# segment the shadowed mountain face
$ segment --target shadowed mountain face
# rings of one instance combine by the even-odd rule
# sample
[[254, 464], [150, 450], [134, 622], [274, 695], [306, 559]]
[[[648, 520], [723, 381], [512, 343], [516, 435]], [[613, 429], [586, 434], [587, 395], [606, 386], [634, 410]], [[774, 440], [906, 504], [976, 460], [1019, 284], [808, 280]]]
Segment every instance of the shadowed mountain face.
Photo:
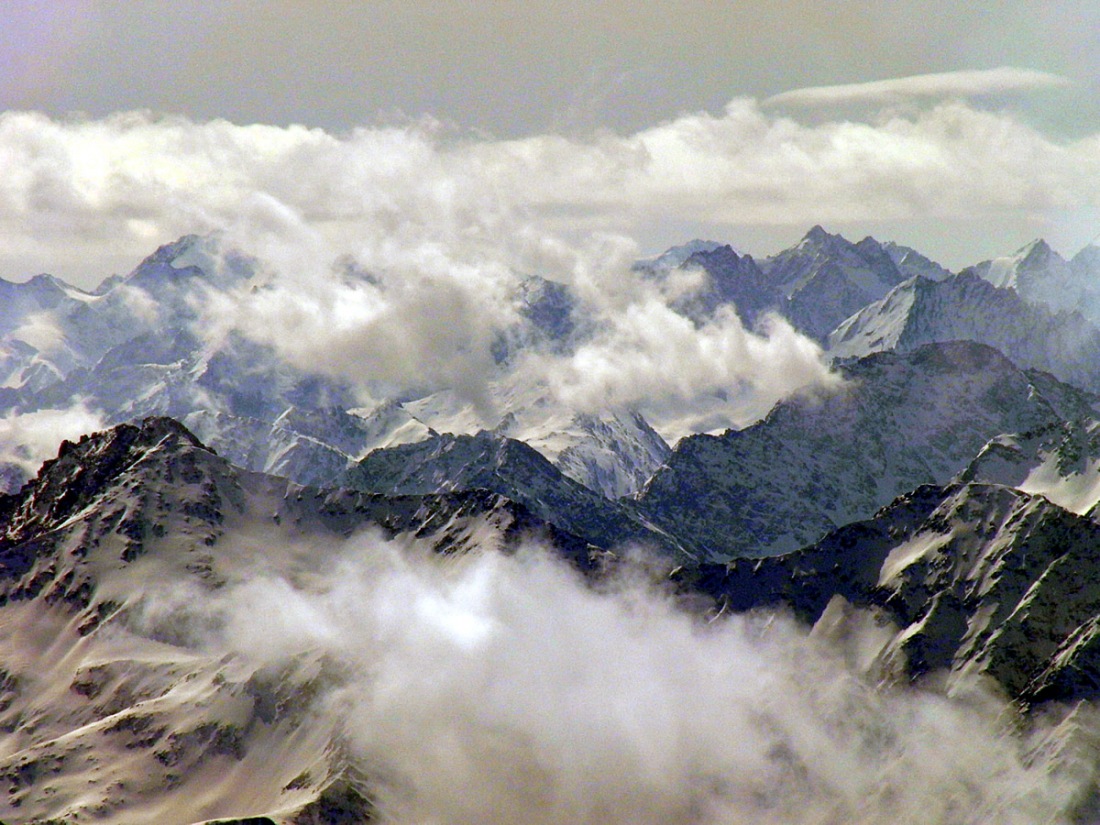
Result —
[[[256, 277], [255, 261], [223, 253], [214, 237], [181, 239], [160, 249], [129, 275], [88, 294], [45, 276], [19, 286], [0, 282], [0, 413], [64, 407], [80, 397], [101, 410], [114, 428], [66, 443], [22, 489], [22, 464], [0, 464], [0, 822], [345, 824], [371, 822], [803, 822], [801, 811], [860, 822], [869, 795], [835, 768], [877, 784], [886, 764], [897, 775], [877, 799], [891, 811], [910, 785], [909, 770], [934, 760], [902, 743], [909, 728], [942, 732], [954, 693], [976, 690], [999, 709], [990, 754], [1004, 754], [1006, 719], [1043, 731], [1038, 715], [1020, 717], [975, 683], [1022, 706], [1100, 698], [1100, 397], [1060, 379], [1095, 387], [1100, 335], [1081, 315], [1051, 311], [1068, 294], [1091, 295], [1080, 274], [1096, 258], [1095, 248], [1066, 263], [1044, 244], [955, 277], [914, 251], [869, 239], [853, 244], [816, 226], [796, 247], [760, 262], [717, 243], [694, 242], [636, 267], [646, 284], [699, 328], [733, 306], [749, 325], [775, 310], [819, 341], [828, 340], [845, 382], [839, 391], [780, 402], [766, 418], [737, 432], [686, 437], [672, 451], [641, 415], [628, 409], [579, 413], [533, 380], [486, 390], [501, 407], [485, 423], [469, 401], [448, 390], [410, 397], [386, 395], [366, 406], [342, 383], [289, 366], [274, 351], [236, 334], [208, 338], [201, 325], [202, 296], [239, 289]], [[513, 315], [492, 344], [498, 368], [568, 353], [597, 332], [579, 291], [535, 275], [516, 279]], [[1065, 750], [1079, 721], [1085, 742], [1079, 771], [1096, 763], [1089, 704], [1036, 746], [1014, 751], [991, 771], [1019, 788], [1013, 769], [1047, 775], [1043, 753]], [[895, 711], [933, 684], [940, 729]], [[1093, 821], [1030, 814], [1073, 809], [1078, 801], [1016, 809], [1019, 821]], [[962, 786], [954, 767], [944, 793], [915, 794], [918, 809]], [[500, 816], [478, 815], [483, 797], [500, 794]], [[404, 819], [394, 800], [430, 806]]]
[[[313, 825], [373, 821], [377, 790], [390, 787], [361, 756], [363, 732], [342, 702], [349, 696], [385, 696], [399, 710], [402, 690], [429, 691], [425, 711], [446, 717], [472, 694], [480, 714], [499, 713], [508, 685], [479, 681], [477, 668], [455, 682], [455, 661], [416, 654], [413, 682], [392, 686], [376, 671], [390, 655], [375, 636], [385, 628], [435, 649], [437, 632], [467, 661], [480, 638], [514, 639], [509, 623], [484, 625], [472, 605], [503, 598], [501, 617], [517, 622], [520, 603], [539, 607], [532, 644], [549, 645], [547, 617], [573, 616], [587, 636], [599, 635], [615, 580], [603, 576], [626, 563], [555, 527], [507, 497], [471, 485], [506, 480], [542, 506], [561, 482], [548, 463], [497, 436], [444, 440], [398, 467], [396, 450], [380, 451], [378, 470], [389, 466], [393, 488], [445, 467], [449, 452], [463, 459], [452, 475], [472, 489], [405, 495], [305, 488], [278, 478], [239, 470], [209, 451], [187, 430], [170, 419], [148, 419], [67, 444], [18, 495], [0, 497], [0, 757], [0, 772], [9, 792], [0, 804], [2, 821], [145, 821], [181, 825], [220, 821]], [[684, 606], [717, 602], [723, 613], [785, 606], [824, 636], [856, 638], [870, 620], [879, 643], [857, 642], [872, 671], [898, 680], [946, 669], [954, 681], [985, 674], [1022, 702], [1088, 697], [1100, 692], [1100, 645], [1096, 643], [1100, 571], [1092, 571], [1100, 526], [1037, 497], [998, 485], [921, 486], [863, 522], [832, 531], [812, 547], [776, 557], [719, 564], [682, 563], [672, 575]], [[565, 558], [597, 587], [560, 589], [562, 571], [542, 581], [549, 593], [484, 590], [492, 563], [467, 579], [457, 574], [465, 560], [507, 555], [533, 538]], [[632, 635], [652, 609], [681, 634], [682, 656], [702, 643], [711, 668], [719, 666], [700, 622], [636, 595], [625, 603]], [[353, 644], [369, 652], [364, 670], [325, 652], [330, 627], [320, 605], [351, 622]], [[444, 590], [406, 591], [392, 571], [432, 563]], [[527, 753], [498, 727], [490, 728], [486, 759]], [[749, 662], [771, 668], [761, 632], [755, 627]], [[769, 771], [804, 764], [784, 750], [771, 750]], [[358, 625], [362, 597], [375, 586], [371, 626]], [[385, 752], [389, 741], [383, 715], [367, 729]], [[763, 708], [765, 736], [791, 710]], [[571, 650], [548, 650], [552, 663], [579, 667]], [[569, 593], [578, 605], [539, 606]], [[512, 678], [533, 665], [527, 650]], [[856, 684], [857, 695], [866, 701], [872, 686]], [[688, 683], [708, 669], [694, 662]], [[544, 461], [543, 473], [522, 470]], [[968, 356], [988, 366], [980, 350]]]
[[944, 484], [963, 469], [989, 439], [999, 434], [1024, 432], [1063, 422], [1070, 413], [1089, 408], [1090, 396], [1042, 375], [1024, 372], [991, 348], [970, 342], [928, 345], [909, 353], [881, 353], [841, 366], [847, 386], [826, 398], [785, 401], [758, 424], [719, 436], [699, 435], [682, 440], [637, 498], [642, 512], [703, 559], [770, 555], [794, 550], [836, 527], [866, 517], [897, 496], [921, 484]]
[[819, 226], [814, 226], [798, 245], [767, 260], [763, 268], [770, 281], [786, 296], [787, 301], [782, 313], [799, 329], [816, 340], [823, 341], [840, 322], [869, 303], [884, 297], [887, 292], [906, 278], [889, 252], [870, 237], [855, 245], [840, 236], [827, 233]]
[[[779, 313], [806, 335], [823, 342], [844, 319], [883, 297], [902, 282], [917, 275], [934, 282], [948, 277], [950, 273], [913, 250], [893, 244], [882, 244], [869, 237], [855, 244], [816, 226], [797, 245], [759, 263], [747, 255], [739, 255], [729, 246], [709, 245], [689, 255], [680, 266], [684, 269], [700, 268], [707, 275], [703, 286], [680, 299], [676, 309], [696, 321], [712, 316], [719, 307], [732, 304], [745, 324], [753, 327], [767, 311]], [[655, 264], [649, 265], [657, 278], [664, 271]]]
[[883, 669], [915, 676], [944, 669], [957, 678], [981, 673], [993, 677], [1014, 697], [1028, 702], [1100, 696], [1100, 567], [1095, 549], [1100, 541], [1100, 525], [1068, 512], [1044, 499], [1001, 486], [976, 484], [918, 488], [879, 511], [871, 519], [842, 527], [803, 550], [757, 561], [739, 560], [728, 566], [704, 566], [681, 573], [693, 586], [708, 591], [734, 610], [785, 604], [807, 621], [836, 621], [844, 614], [837, 597], [852, 605], [875, 610], [895, 625], [897, 630], [879, 654]]

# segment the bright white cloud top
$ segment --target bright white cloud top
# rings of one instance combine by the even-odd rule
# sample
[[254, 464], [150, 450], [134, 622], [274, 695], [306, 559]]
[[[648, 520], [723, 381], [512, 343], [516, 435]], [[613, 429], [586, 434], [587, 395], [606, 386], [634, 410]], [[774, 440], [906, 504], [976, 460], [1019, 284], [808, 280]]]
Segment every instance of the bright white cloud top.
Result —
[[[861, 222], [951, 220], [1035, 225], [1034, 233], [1082, 246], [1096, 234], [1092, 223], [1100, 204], [1100, 134], [1057, 140], [1005, 111], [991, 111], [957, 100], [861, 121], [800, 122], [748, 98], [738, 98], [718, 114], [693, 112], [632, 134], [600, 132], [583, 138], [549, 134], [501, 141], [452, 132], [429, 120], [405, 127], [370, 127], [339, 134], [301, 127], [247, 126], [131, 111], [97, 120], [59, 120], [26, 111], [0, 114], [0, 160], [9, 172], [0, 183], [0, 223], [7, 242], [0, 256], [0, 274], [19, 279], [46, 270], [88, 287], [112, 271], [126, 271], [154, 246], [186, 233], [229, 228], [243, 240], [264, 246], [274, 242], [321, 255], [362, 254], [384, 258], [414, 239], [444, 249], [512, 250], [531, 231], [583, 238], [597, 231], [627, 234], [649, 249], [654, 227], [696, 225], [729, 229], [852, 225]], [[913, 77], [879, 83], [792, 92], [770, 101], [883, 100], [895, 95], [949, 96], [1057, 84], [1061, 79], [1041, 72], [1005, 69]], [[1044, 226], [1071, 227], [1062, 235], [1041, 231]]]

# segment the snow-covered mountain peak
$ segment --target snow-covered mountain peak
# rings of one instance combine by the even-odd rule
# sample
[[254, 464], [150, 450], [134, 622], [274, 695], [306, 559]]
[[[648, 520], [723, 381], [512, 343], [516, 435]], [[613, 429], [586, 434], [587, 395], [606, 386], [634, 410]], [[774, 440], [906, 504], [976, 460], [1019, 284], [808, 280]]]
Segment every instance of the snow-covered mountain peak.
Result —
[[1100, 276], [1100, 240], [1096, 240], [1082, 248], [1070, 260], [1070, 264], [1075, 270], [1088, 273], [1094, 278]]
[[187, 286], [190, 281], [200, 281], [217, 288], [230, 288], [253, 276], [257, 262], [228, 247], [220, 233], [204, 235], [187, 235], [160, 247], [151, 255], [141, 262], [125, 280], [126, 285], [141, 288], [161, 299], [165, 291], [177, 287]]
[[1032, 266], [1046, 266], [1054, 259], [1063, 261], [1060, 255], [1054, 251], [1044, 239], [1037, 238], [1020, 249], [1016, 255], [1020, 261], [1021, 265]]
[[831, 235], [819, 226], [814, 226], [798, 245], [765, 260], [760, 266], [770, 280], [787, 298], [783, 313], [796, 327], [821, 342], [838, 324], [870, 302], [880, 299], [892, 288], [906, 279], [890, 255], [871, 237], [855, 245], [839, 235]]
[[908, 350], [929, 342], [969, 339], [996, 347], [1020, 366], [1047, 370], [1063, 380], [1100, 390], [1100, 331], [1077, 312], [1055, 312], [1048, 304], [1027, 302], [1017, 289], [995, 286], [972, 268], [938, 282], [921, 277], [901, 283], [882, 299], [869, 304], [843, 322], [828, 337], [828, 347], [834, 357], [862, 356], [874, 351], [894, 348]]
[[[56, 457], [44, 463], [38, 474], [16, 495], [0, 497], [0, 521], [4, 526], [0, 544], [39, 527], [62, 524], [88, 506], [105, 490], [109, 489], [153, 452], [177, 455], [201, 452], [217, 460], [183, 425], [171, 418], [147, 418], [140, 425], [124, 424], [107, 431], [84, 436], [77, 442], [63, 441]], [[136, 493], [142, 485], [141, 472], [137, 472], [130, 485]]]
[[827, 232], [821, 225], [817, 224], [812, 227], [803, 237], [798, 246], [800, 248], [805, 248], [809, 246], [820, 246], [835, 243], [840, 236], [833, 235]]
[[692, 255], [702, 252], [710, 252], [725, 245], [718, 242], [699, 239], [694, 239], [684, 244], [674, 246], [657, 256], [640, 260], [636, 264], [637, 269], [653, 271], [655, 272], [673, 269], [683, 265]]
[[796, 399], [779, 403], [762, 422], [718, 436], [697, 435], [681, 440], [639, 495], [640, 506], [653, 522], [691, 543], [701, 557], [760, 556], [792, 550], [836, 526], [865, 516], [919, 483], [945, 483], [961, 470], [990, 438], [1002, 433], [1025, 431], [1063, 420], [1044, 388], [994, 348], [966, 341], [929, 344], [911, 352], [882, 352], [838, 365], [847, 382], [846, 390], [810, 403]]
[[939, 264], [911, 248], [890, 241], [881, 245], [883, 250], [888, 254], [901, 273], [907, 277], [920, 275], [931, 280], [944, 280], [951, 276], [951, 272]]

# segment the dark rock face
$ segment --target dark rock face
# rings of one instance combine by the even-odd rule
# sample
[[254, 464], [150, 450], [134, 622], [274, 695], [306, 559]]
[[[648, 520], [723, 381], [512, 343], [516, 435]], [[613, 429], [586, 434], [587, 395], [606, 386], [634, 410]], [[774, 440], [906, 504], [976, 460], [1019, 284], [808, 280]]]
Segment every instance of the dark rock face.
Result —
[[[46, 462], [36, 478], [15, 495], [0, 495], [0, 570], [12, 581], [25, 575], [37, 560], [55, 553], [56, 537], [64, 526], [83, 525], [82, 542], [72, 553], [82, 559], [108, 531], [124, 540], [131, 560], [142, 554], [145, 541], [154, 543], [183, 522], [188, 530], [202, 532], [206, 544], [216, 543], [228, 514], [247, 515], [251, 499], [262, 498], [276, 520], [310, 525], [336, 535], [347, 535], [371, 523], [389, 534], [437, 535], [439, 550], [464, 549], [460, 526], [471, 519], [491, 518], [510, 547], [532, 534], [544, 537], [583, 567], [587, 565], [588, 543], [539, 517], [522, 504], [479, 484], [446, 492], [376, 493], [302, 487], [282, 479], [238, 470], [201, 444], [183, 425], [169, 418], [148, 418], [140, 425], [126, 424], [62, 445], [57, 458]], [[534, 451], [518, 445], [545, 465], [544, 471], [556, 479], [561, 475]], [[576, 490], [595, 496], [574, 482]]]
[[681, 570], [678, 574], [686, 584], [709, 593], [735, 611], [782, 604], [810, 623], [818, 620], [837, 595], [854, 605], [881, 610], [900, 628], [883, 655], [899, 660], [912, 677], [941, 669], [957, 674], [985, 673], [998, 681], [1013, 697], [1027, 702], [1100, 696], [1100, 560], [1094, 551], [1100, 541], [1100, 524], [1066, 511], [1043, 499], [999, 485], [924, 486], [898, 499], [868, 520], [839, 528], [805, 549], [777, 557]]
[[[149, 418], [141, 425], [123, 424], [105, 433], [82, 437], [77, 443], [63, 442], [57, 458], [46, 462], [36, 479], [15, 495], [0, 496], [0, 555], [5, 556], [68, 520], [102, 496], [113, 484], [151, 451], [158, 448], [170, 451], [206, 450], [184, 426], [169, 418]], [[15, 559], [4, 558], [4, 568], [10, 576], [19, 576], [25, 571]]]
[[750, 255], [740, 256], [727, 244], [721, 247], [692, 254], [682, 266], [686, 269], [697, 267], [706, 272], [707, 280], [701, 289], [684, 297], [674, 305], [678, 311], [697, 322], [701, 322], [712, 316], [722, 306], [733, 305], [745, 326], [754, 327], [763, 314], [769, 311], [779, 311], [784, 307], [785, 296], [763, 272]]
[[839, 235], [830, 234], [819, 226], [814, 226], [798, 245], [766, 260], [761, 267], [774, 288], [780, 290], [787, 300], [782, 312], [799, 330], [822, 342], [837, 325], [864, 306], [885, 296], [888, 291], [906, 279], [887, 249], [870, 237], [854, 245]]
[[[361, 777], [350, 775], [337, 732], [317, 731], [311, 701], [349, 677], [319, 655], [293, 658], [282, 673], [267, 673], [228, 657], [206, 654], [200, 640], [211, 631], [186, 620], [142, 624], [150, 588], [212, 595], [257, 573], [286, 576], [295, 542], [307, 541], [312, 565], [368, 527], [377, 535], [451, 554], [495, 548], [509, 554], [534, 538], [589, 575], [602, 569], [603, 555], [583, 540], [545, 522], [521, 504], [486, 490], [396, 496], [302, 487], [283, 479], [239, 470], [203, 446], [186, 428], [171, 419], [153, 418], [69, 442], [17, 495], [0, 497], [0, 613], [0, 636], [9, 641], [14, 631], [25, 637], [0, 674], [0, 732], [9, 756], [0, 759], [0, 775], [9, 781], [0, 816], [27, 815], [22, 821], [69, 821], [67, 811], [93, 811], [104, 821], [142, 821], [137, 806], [185, 796], [200, 782], [204, 790], [193, 821], [208, 820], [199, 811], [222, 813], [227, 822], [268, 822], [267, 812], [280, 810], [278, 821], [324, 825], [370, 821], [374, 814]], [[250, 775], [269, 800], [226, 820], [241, 805], [211, 803], [211, 777], [236, 771]], [[309, 769], [297, 783], [268, 752], [303, 739]], [[141, 763], [142, 789], [112, 786], [112, 765]], [[52, 796], [41, 789], [61, 783], [67, 789]], [[122, 648], [111, 647], [116, 638], [128, 639]], [[174, 810], [189, 810], [185, 799]]]

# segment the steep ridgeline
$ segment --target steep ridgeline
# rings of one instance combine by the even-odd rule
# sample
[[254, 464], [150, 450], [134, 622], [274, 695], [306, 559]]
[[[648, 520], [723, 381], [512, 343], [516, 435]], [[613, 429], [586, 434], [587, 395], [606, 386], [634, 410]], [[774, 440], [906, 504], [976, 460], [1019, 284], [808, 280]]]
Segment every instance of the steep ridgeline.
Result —
[[7, 822], [152, 822], [181, 825], [222, 818], [270, 816], [284, 825], [367, 821], [371, 816], [361, 777], [349, 770], [341, 730], [311, 712], [311, 697], [322, 697], [351, 677], [320, 655], [305, 654], [260, 667], [223, 648], [216, 621], [206, 625], [188, 607], [234, 593], [236, 588], [281, 578], [307, 589], [343, 557], [381, 553], [388, 538], [403, 547], [454, 553], [475, 547], [514, 548], [525, 536], [537, 535], [585, 569], [592, 568], [588, 544], [548, 526], [520, 505], [488, 491], [397, 497], [312, 489], [235, 468], [202, 446], [188, 431], [171, 419], [151, 419], [71, 442], [16, 496], [0, 496], [0, 781], [0, 820]]
[[[520, 375], [517, 379], [491, 389], [501, 414], [489, 427], [470, 401], [447, 390], [381, 409], [390, 409], [389, 417], [404, 416], [427, 432], [403, 439], [393, 438], [389, 444], [377, 444], [379, 448], [421, 441], [442, 433], [472, 435], [484, 430], [522, 442], [533, 448], [568, 477], [609, 499], [616, 499], [639, 490], [670, 452], [669, 446], [638, 412], [625, 410], [607, 410], [597, 414], [577, 412], [555, 397], [543, 382]], [[377, 410], [366, 416], [372, 422], [380, 417]]]
[[1044, 241], [1039, 239], [1018, 250], [1014, 255], [988, 260], [964, 270], [988, 281], [996, 286], [1011, 288], [1027, 301], [1048, 306], [1057, 311], [1079, 311], [1094, 324], [1100, 325], [1100, 247], [1094, 244], [1085, 247], [1068, 261], [1056, 252]]
[[1070, 513], [1044, 499], [999, 485], [955, 485], [921, 487], [891, 503], [868, 520], [841, 527], [810, 547], [777, 557], [681, 571], [684, 582], [713, 594], [734, 611], [783, 604], [807, 621], [845, 622], [849, 620], [835, 596], [888, 617], [898, 629], [877, 654], [881, 671], [919, 676], [930, 671], [950, 671], [954, 678], [985, 673], [998, 681], [1012, 697], [1028, 702], [1055, 699], [1097, 698], [1100, 688], [1100, 527], [1093, 521]]
[[[350, 454], [312, 432], [299, 431], [291, 421], [276, 421], [289, 410], [347, 409], [357, 404], [348, 386], [283, 364], [271, 349], [232, 333], [216, 343], [203, 340], [200, 319], [209, 296], [238, 288], [251, 280], [256, 263], [225, 248], [217, 236], [186, 236], [150, 254], [128, 277], [107, 280], [95, 294], [82, 293], [52, 280], [35, 279], [52, 287], [50, 301], [17, 302], [7, 311], [17, 325], [3, 332], [2, 348], [8, 352], [6, 388], [0, 399], [0, 412], [65, 409], [77, 401], [100, 412], [109, 425], [160, 414], [182, 419], [191, 416], [204, 437], [250, 468], [274, 472], [294, 471], [296, 481], [319, 482], [339, 471], [368, 448], [379, 445], [361, 437], [358, 450]], [[32, 283], [6, 286], [27, 292]], [[241, 436], [247, 432], [249, 445], [240, 447]], [[343, 431], [335, 433], [343, 446]]]
[[640, 510], [702, 560], [784, 553], [808, 544], [835, 527], [864, 518], [899, 495], [921, 484], [944, 484], [961, 471], [991, 438], [1006, 433], [1023, 433], [1062, 423], [1088, 409], [1093, 398], [1043, 374], [1023, 372], [993, 348], [969, 342], [931, 344], [907, 353], [885, 352], [840, 365], [847, 386], [826, 398], [791, 399], [776, 406], [765, 419], [745, 429], [716, 436], [698, 435], [683, 439], [637, 498]]
[[[223, 254], [215, 237], [186, 236], [148, 256], [128, 277], [107, 279], [95, 293], [87, 293], [49, 276], [42, 275], [24, 284], [0, 283], [0, 334], [6, 347], [32, 354], [28, 369], [14, 370], [15, 362], [6, 362], [3, 401], [31, 405], [39, 392], [47, 392], [50, 399], [64, 395], [60, 389], [48, 392], [58, 382], [90, 370], [113, 348], [130, 346], [136, 356], [146, 347], [152, 363], [163, 363], [169, 352], [179, 351], [176, 336], [196, 320], [204, 289], [229, 289], [250, 277], [253, 262], [228, 252]], [[110, 364], [115, 368], [125, 357], [118, 356]], [[141, 342], [135, 349], [131, 342]]]
[[838, 324], [868, 304], [884, 297], [887, 292], [919, 271], [927, 276], [935, 276], [940, 270], [935, 264], [905, 248], [894, 245], [887, 248], [870, 237], [853, 244], [839, 235], [830, 234], [816, 225], [798, 245], [764, 261], [762, 268], [769, 281], [785, 295], [786, 301], [781, 313], [797, 328], [818, 341], [823, 341]]
[[[707, 278], [701, 287], [681, 297], [675, 308], [697, 321], [713, 315], [718, 307], [732, 304], [745, 324], [752, 327], [765, 312], [776, 311], [808, 336], [822, 342], [839, 323], [871, 302], [876, 301], [901, 282], [918, 275], [936, 280], [949, 276], [946, 270], [913, 250], [894, 244], [882, 244], [869, 237], [855, 244], [816, 226], [795, 246], [760, 262], [747, 255], [740, 255], [728, 246], [710, 245], [692, 253], [680, 266], [685, 269], [702, 269]], [[653, 270], [659, 278], [665, 270]]]
[[1029, 432], [1001, 435], [988, 442], [974, 459], [958, 476], [959, 482], [981, 482], [1007, 485], [1035, 495], [1040, 495], [1069, 511], [1096, 519], [1100, 516], [1100, 422], [1096, 418], [1082, 417]]
[[701, 287], [681, 297], [673, 306], [679, 312], [697, 322], [701, 322], [710, 317], [722, 306], [733, 304], [744, 325], [753, 327], [764, 313], [771, 311], [782, 312], [785, 306], [786, 297], [781, 289], [767, 277], [751, 256], [738, 254], [728, 244], [714, 249], [697, 251], [684, 262], [682, 269], [700, 268], [707, 276]]
[[672, 550], [677, 543], [639, 518], [630, 501], [613, 502], [566, 476], [537, 451], [522, 442], [483, 430], [475, 435], [437, 435], [421, 442], [373, 451], [338, 479], [339, 486], [385, 495], [423, 494], [471, 490], [488, 490], [520, 503], [540, 518], [584, 539], [595, 546], [607, 549], [626, 541], [638, 541]]
[[937, 282], [918, 276], [897, 286], [882, 299], [868, 305], [842, 323], [828, 338], [828, 351], [836, 358], [861, 357], [873, 352], [894, 349], [907, 351], [933, 341], [972, 340], [997, 348], [1019, 366], [1047, 370], [1059, 378], [1092, 389], [1100, 389], [1100, 330], [1076, 312], [1055, 312], [1045, 304], [1027, 302], [1013, 289], [996, 287], [969, 271]]

